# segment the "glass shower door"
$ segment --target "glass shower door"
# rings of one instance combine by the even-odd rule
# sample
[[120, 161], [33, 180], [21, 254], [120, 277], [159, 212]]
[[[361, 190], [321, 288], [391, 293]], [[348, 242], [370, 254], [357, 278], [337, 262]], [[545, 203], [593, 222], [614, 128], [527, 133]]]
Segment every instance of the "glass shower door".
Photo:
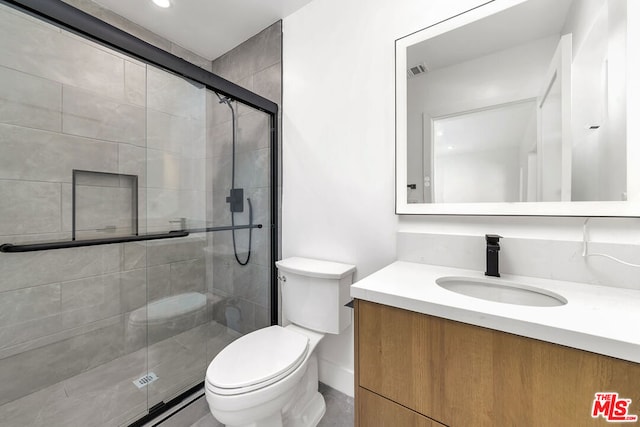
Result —
[[166, 402], [202, 381], [207, 364], [205, 343], [201, 336], [206, 332], [206, 322], [212, 316], [206, 286], [206, 257], [207, 242], [206, 233], [193, 231], [203, 230], [206, 225], [205, 165], [206, 93], [204, 86], [149, 65], [146, 78], [147, 120], [146, 172], [146, 219], [149, 233], [189, 230], [190, 235], [183, 238], [162, 240], [147, 243], [146, 267], [148, 272], [147, 323], [149, 378], [148, 388], [150, 408], [162, 402]]
[[[0, 3], [0, 213], [0, 243], [65, 242], [130, 236], [146, 226], [136, 213], [140, 198], [137, 180], [145, 177], [132, 154], [145, 151], [145, 106], [143, 77], [145, 64]], [[130, 313], [145, 306], [147, 289], [146, 247], [124, 242], [92, 246], [0, 254], [0, 423], [4, 426], [93, 426], [120, 425], [147, 412], [147, 390], [137, 388], [132, 382], [147, 373], [146, 335], [128, 341], [125, 332]]]

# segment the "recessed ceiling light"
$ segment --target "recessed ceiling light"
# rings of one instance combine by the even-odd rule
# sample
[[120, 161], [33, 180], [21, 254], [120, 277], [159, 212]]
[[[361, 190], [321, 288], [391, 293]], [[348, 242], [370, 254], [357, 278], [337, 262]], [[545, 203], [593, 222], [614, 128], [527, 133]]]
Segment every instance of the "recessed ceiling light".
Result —
[[167, 8], [171, 6], [170, 0], [152, 0], [156, 5], [163, 8]]

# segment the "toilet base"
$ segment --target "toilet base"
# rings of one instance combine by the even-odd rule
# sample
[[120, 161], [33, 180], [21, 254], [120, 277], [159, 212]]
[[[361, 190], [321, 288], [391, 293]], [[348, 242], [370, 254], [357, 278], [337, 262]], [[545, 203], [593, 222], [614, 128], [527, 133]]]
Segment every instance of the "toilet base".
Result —
[[283, 423], [283, 427], [315, 427], [319, 422], [326, 410], [326, 405], [323, 397], [318, 391], [318, 363], [316, 354], [312, 354], [309, 360], [307, 370], [296, 389], [295, 395], [297, 398], [292, 402], [283, 408], [282, 415]]
[[[309, 358], [307, 368], [296, 387], [289, 391], [287, 394], [293, 397], [290, 401], [286, 403], [282, 409], [267, 417], [258, 419], [248, 423], [236, 424], [224, 424], [228, 427], [316, 427], [325, 413], [326, 409], [326, 405], [323, 397], [318, 391], [318, 363], [316, 354], [312, 354]], [[212, 412], [215, 416], [213, 409]]]
[[324, 415], [326, 410], [326, 405], [323, 396], [317, 390], [316, 393], [308, 403], [305, 409], [297, 418], [287, 417], [283, 422], [283, 427], [298, 427], [302, 426], [307, 427], [316, 427]]

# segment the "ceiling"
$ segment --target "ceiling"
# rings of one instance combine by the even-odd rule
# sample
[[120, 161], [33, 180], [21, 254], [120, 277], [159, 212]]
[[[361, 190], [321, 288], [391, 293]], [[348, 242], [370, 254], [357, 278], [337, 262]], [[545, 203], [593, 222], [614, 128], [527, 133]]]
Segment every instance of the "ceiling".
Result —
[[310, 2], [312, 0], [171, 0], [171, 7], [164, 9], [157, 6], [150, 0], [93, 0], [98, 4], [207, 59], [212, 60], [220, 56], [279, 20], [293, 13]]
[[508, 9], [411, 46], [407, 50], [407, 65], [412, 66], [424, 62], [430, 71], [465, 61], [552, 35], [560, 35], [573, 0], [538, 0], [524, 2]]

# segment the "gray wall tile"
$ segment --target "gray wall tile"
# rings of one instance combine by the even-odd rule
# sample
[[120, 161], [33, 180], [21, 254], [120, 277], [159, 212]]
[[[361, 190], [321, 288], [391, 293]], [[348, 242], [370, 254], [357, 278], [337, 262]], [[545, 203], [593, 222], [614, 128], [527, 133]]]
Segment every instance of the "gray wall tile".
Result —
[[153, 110], [168, 113], [173, 115], [192, 119], [204, 123], [206, 101], [205, 94], [205, 90], [203, 86], [189, 81], [148, 65], [147, 70], [147, 107]]
[[[126, 144], [118, 144], [118, 172], [123, 174], [136, 175], [138, 178], [138, 189], [147, 187], [147, 178], [146, 149], [144, 148]], [[139, 208], [145, 204], [139, 204]]]
[[134, 243], [127, 243], [123, 244], [122, 248], [122, 270], [130, 270], [142, 268], [146, 266], [146, 242], [136, 242]]
[[233, 279], [235, 295], [239, 296], [255, 304], [264, 306], [268, 304], [269, 286], [269, 268], [249, 264], [242, 268], [235, 268]]
[[73, 375], [106, 362], [123, 354], [123, 343], [122, 324], [116, 324], [96, 331], [25, 352], [3, 359], [0, 365], [0, 384], [4, 385], [0, 389], [0, 405], [56, 383]]
[[232, 148], [232, 130], [231, 123], [226, 121], [218, 124], [209, 124], [207, 128], [207, 136], [206, 157], [207, 159], [218, 158], [226, 155], [228, 156]]
[[154, 266], [147, 268], [148, 296], [148, 300], [149, 302], [170, 296], [171, 292], [171, 275], [170, 264], [164, 264], [160, 265]]
[[[39, 338], [49, 336], [62, 330], [62, 315], [59, 313], [46, 317], [42, 317], [24, 322], [0, 327], [0, 349], [9, 347]], [[58, 301], [58, 312], [59, 310], [59, 299]]]
[[59, 284], [51, 284], [0, 293], [0, 327], [21, 323], [40, 318], [52, 316], [60, 312], [60, 307], [61, 289]]
[[216, 192], [226, 192], [227, 194], [231, 186], [232, 179], [231, 175], [232, 171], [231, 156], [227, 155], [209, 159], [209, 166], [207, 169], [207, 181], [211, 186], [211, 191]]
[[61, 191], [60, 184], [54, 183], [18, 181], [8, 180], [0, 180], [0, 196], [3, 200], [0, 204], [0, 234], [30, 234], [61, 231], [61, 214], [60, 209]]
[[159, 111], [149, 110], [147, 114], [147, 144], [149, 148], [171, 152], [185, 154], [191, 157], [204, 157], [205, 121], [192, 119], [174, 115]]
[[103, 50], [96, 49], [76, 36], [69, 36], [48, 24], [40, 23], [1, 10], [3, 24], [0, 28], [0, 51], [4, 52], [0, 57], [0, 65], [59, 82], [106, 94], [122, 99], [124, 94], [124, 60]]
[[278, 104], [281, 104], [282, 90], [281, 91], [282, 83], [282, 66], [281, 61], [255, 74], [253, 82], [253, 91], [262, 96]]
[[62, 85], [53, 81], [33, 76], [0, 66], [0, 117], [0, 122], [59, 132], [61, 128], [61, 91]]
[[213, 61], [212, 68], [213, 72], [231, 81], [237, 81], [254, 74], [276, 63], [281, 61], [281, 22], [278, 22], [259, 33], [232, 50], [221, 57]]
[[268, 308], [260, 305], [255, 305], [255, 325], [256, 329], [267, 327], [271, 325], [270, 313]]
[[237, 154], [237, 163], [236, 167], [241, 173], [236, 174], [236, 184], [238, 187], [249, 188], [269, 187], [270, 149], [263, 149], [244, 153]]
[[140, 146], [145, 146], [145, 111], [143, 107], [127, 104], [109, 97], [109, 93], [101, 94], [94, 93], [66, 85], [63, 88], [63, 133], [103, 140], [128, 143]]
[[202, 258], [204, 257], [204, 249], [207, 243], [205, 238], [190, 238], [168, 240], [155, 242], [153, 241], [148, 242], [147, 253], [148, 265], [152, 266]]
[[177, 294], [194, 291], [203, 293], [206, 292], [205, 279], [205, 266], [204, 259], [199, 259], [173, 263], [172, 262], [170, 271], [171, 283], [171, 294]]
[[116, 245], [100, 246], [11, 254], [9, 253], [3, 254], [0, 264], [0, 291], [19, 289], [25, 287], [66, 281], [119, 271], [120, 259], [120, 247]]
[[146, 65], [141, 65], [128, 60], [124, 62], [125, 70], [125, 79], [124, 83], [125, 87], [125, 100], [129, 103], [144, 107], [146, 104]]
[[129, 312], [143, 306], [147, 303], [147, 269], [144, 268], [120, 273], [120, 308], [122, 312]]
[[97, 330], [117, 324], [122, 325], [122, 316], [118, 315], [113, 317], [82, 325], [75, 328], [67, 329], [62, 329], [61, 320], [63, 315], [52, 316], [51, 320], [55, 323], [60, 325], [59, 329], [55, 332], [47, 336], [43, 336], [28, 340], [23, 340], [17, 344], [5, 347], [0, 349], [0, 360], [14, 356], [24, 352], [43, 347], [59, 342], [67, 340], [82, 335], [91, 333]]
[[172, 189], [176, 190], [181, 188], [181, 175], [182, 157], [178, 154], [151, 149], [147, 149], [147, 184], [149, 188], [160, 189]]
[[187, 218], [189, 224], [197, 226], [205, 223], [206, 217], [206, 196], [205, 191], [195, 191], [151, 188], [146, 191], [147, 197], [147, 226], [150, 231], [165, 231], [169, 229], [175, 229], [174, 224], [169, 222], [181, 218]]
[[75, 281], [61, 283], [62, 297], [61, 301], [62, 319], [62, 325], [64, 329], [71, 328], [103, 319], [112, 317], [122, 312], [120, 293], [120, 274], [112, 274], [92, 277]]
[[231, 264], [236, 262], [232, 255], [221, 255], [219, 251], [216, 251], [214, 245], [214, 254], [212, 264], [213, 268], [211, 277], [213, 290], [215, 294], [226, 296], [232, 296], [234, 293], [233, 276], [234, 271]]
[[269, 117], [264, 113], [257, 111], [239, 117], [237, 121], [237, 132], [236, 151], [237, 153], [249, 151], [254, 151], [267, 148], [269, 147], [269, 138], [270, 134], [269, 121]]
[[0, 150], [3, 154], [0, 158], [0, 179], [33, 180], [52, 182], [71, 182], [73, 169], [91, 170], [117, 173], [117, 144], [106, 142], [101, 142], [80, 137], [8, 125], [0, 124]]

